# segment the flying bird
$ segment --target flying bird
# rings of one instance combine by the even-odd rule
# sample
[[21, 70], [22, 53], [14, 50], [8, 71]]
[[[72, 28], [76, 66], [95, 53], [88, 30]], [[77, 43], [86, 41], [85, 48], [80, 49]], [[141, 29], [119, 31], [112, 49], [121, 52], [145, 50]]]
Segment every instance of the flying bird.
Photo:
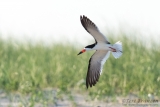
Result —
[[116, 58], [119, 58], [122, 54], [122, 43], [119, 41], [114, 44], [111, 44], [104, 35], [100, 32], [98, 28], [90, 19], [83, 15], [84, 16], [80, 16], [80, 20], [82, 25], [87, 32], [92, 35], [95, 40], [95, 43], [87, 46], [81, 51], [80, 51], [78, 55], [79, 55], [87, 51], [94, 50], [96, 50], [94, 54], [91, 57], [89, 61], [88, 69], [86, 79], [86, 86], [88, 89], [89, 85], [91, 87], [95, 85], [98, 81], [101, 73], [102, 73], [103, 66], [106, 61], [109, 57], [111, 51], [112, 55]]

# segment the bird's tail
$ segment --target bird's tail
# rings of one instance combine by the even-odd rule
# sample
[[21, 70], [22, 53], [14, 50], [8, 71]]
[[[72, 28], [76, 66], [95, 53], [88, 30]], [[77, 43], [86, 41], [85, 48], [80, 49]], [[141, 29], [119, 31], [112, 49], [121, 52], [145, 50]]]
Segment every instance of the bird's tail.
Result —
[[119, 58], [122, 54], [122, 43], [120, 41], [116, 42], [113, 46], [114, 48], [115, 46], [116, 52], [112, 52], [112, 54], [115, 58]]

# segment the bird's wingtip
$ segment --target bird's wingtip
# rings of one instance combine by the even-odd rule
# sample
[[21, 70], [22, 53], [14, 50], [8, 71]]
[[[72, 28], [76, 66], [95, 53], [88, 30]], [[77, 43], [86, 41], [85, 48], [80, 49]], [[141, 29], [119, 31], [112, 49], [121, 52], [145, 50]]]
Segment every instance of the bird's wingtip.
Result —
[[84, 18], [88, 18], [84, 15], [80, 15], [80, 19]]
[[88, 90], [88, 85], [86, 83], [86, 87]]
[[80, 14], [80, 20], [84, 19], [83, 18], [82, 14], [81, 16]]

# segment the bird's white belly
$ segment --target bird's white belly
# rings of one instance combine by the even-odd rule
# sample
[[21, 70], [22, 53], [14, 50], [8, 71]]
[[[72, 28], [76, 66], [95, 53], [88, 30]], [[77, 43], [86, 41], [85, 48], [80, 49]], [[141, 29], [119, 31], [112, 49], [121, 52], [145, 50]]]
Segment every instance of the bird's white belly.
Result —
[[111, 51], [112, 50], [108, 47], [112, 47], [112, 45], [110, 44], [98, 44], [92, 49], [97, 50], [107, 50]]

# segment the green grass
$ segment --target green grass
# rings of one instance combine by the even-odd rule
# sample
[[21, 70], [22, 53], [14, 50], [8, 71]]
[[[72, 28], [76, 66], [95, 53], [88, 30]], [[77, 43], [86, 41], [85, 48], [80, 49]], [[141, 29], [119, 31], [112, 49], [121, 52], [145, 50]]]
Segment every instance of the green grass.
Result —
[[[122, 42], [124, 51], [122, 56], [118, 59], [114, 59], [112, 55], [107, 61], [104, 66], [103, 71], [98, 83], [93, 87], [87, 90], [85, 85], [85, 81], [89, 59], [93, 52], [88, 52], [81, 55], [77, 57], [77, 53], [84, 47], [78, 49], [69, 44], [63, 45], [59, 43], [55, 44], [51, 46], [45, 46], [40, 44], [32, 45], [30, 43], [26, 44], [15, 43], [13, 42], [0, 40], [0, 88], [8, 92], [19, 92], [25, 94], [34, 94], [38, 90], [43, 90], [49, 88], [58, 89], [60, 93], [70, 93], [73, 91], [81, 93], [87, 93], [93, 97], [91, 98], [101, 98], [107, 96], [124, 96], [130, 93], [134, 93], [140, 96], [146, 96], [150, 93], [156, 96], [160, 96], [160, 52], [158, 49], [160, 46], [156, 46], [156, 48], [148, 49], [139, 42], [136, 43], [132, 41], [124, 36], [118, 37]], [[116, 40], [111, 40], [113, 44]]]

